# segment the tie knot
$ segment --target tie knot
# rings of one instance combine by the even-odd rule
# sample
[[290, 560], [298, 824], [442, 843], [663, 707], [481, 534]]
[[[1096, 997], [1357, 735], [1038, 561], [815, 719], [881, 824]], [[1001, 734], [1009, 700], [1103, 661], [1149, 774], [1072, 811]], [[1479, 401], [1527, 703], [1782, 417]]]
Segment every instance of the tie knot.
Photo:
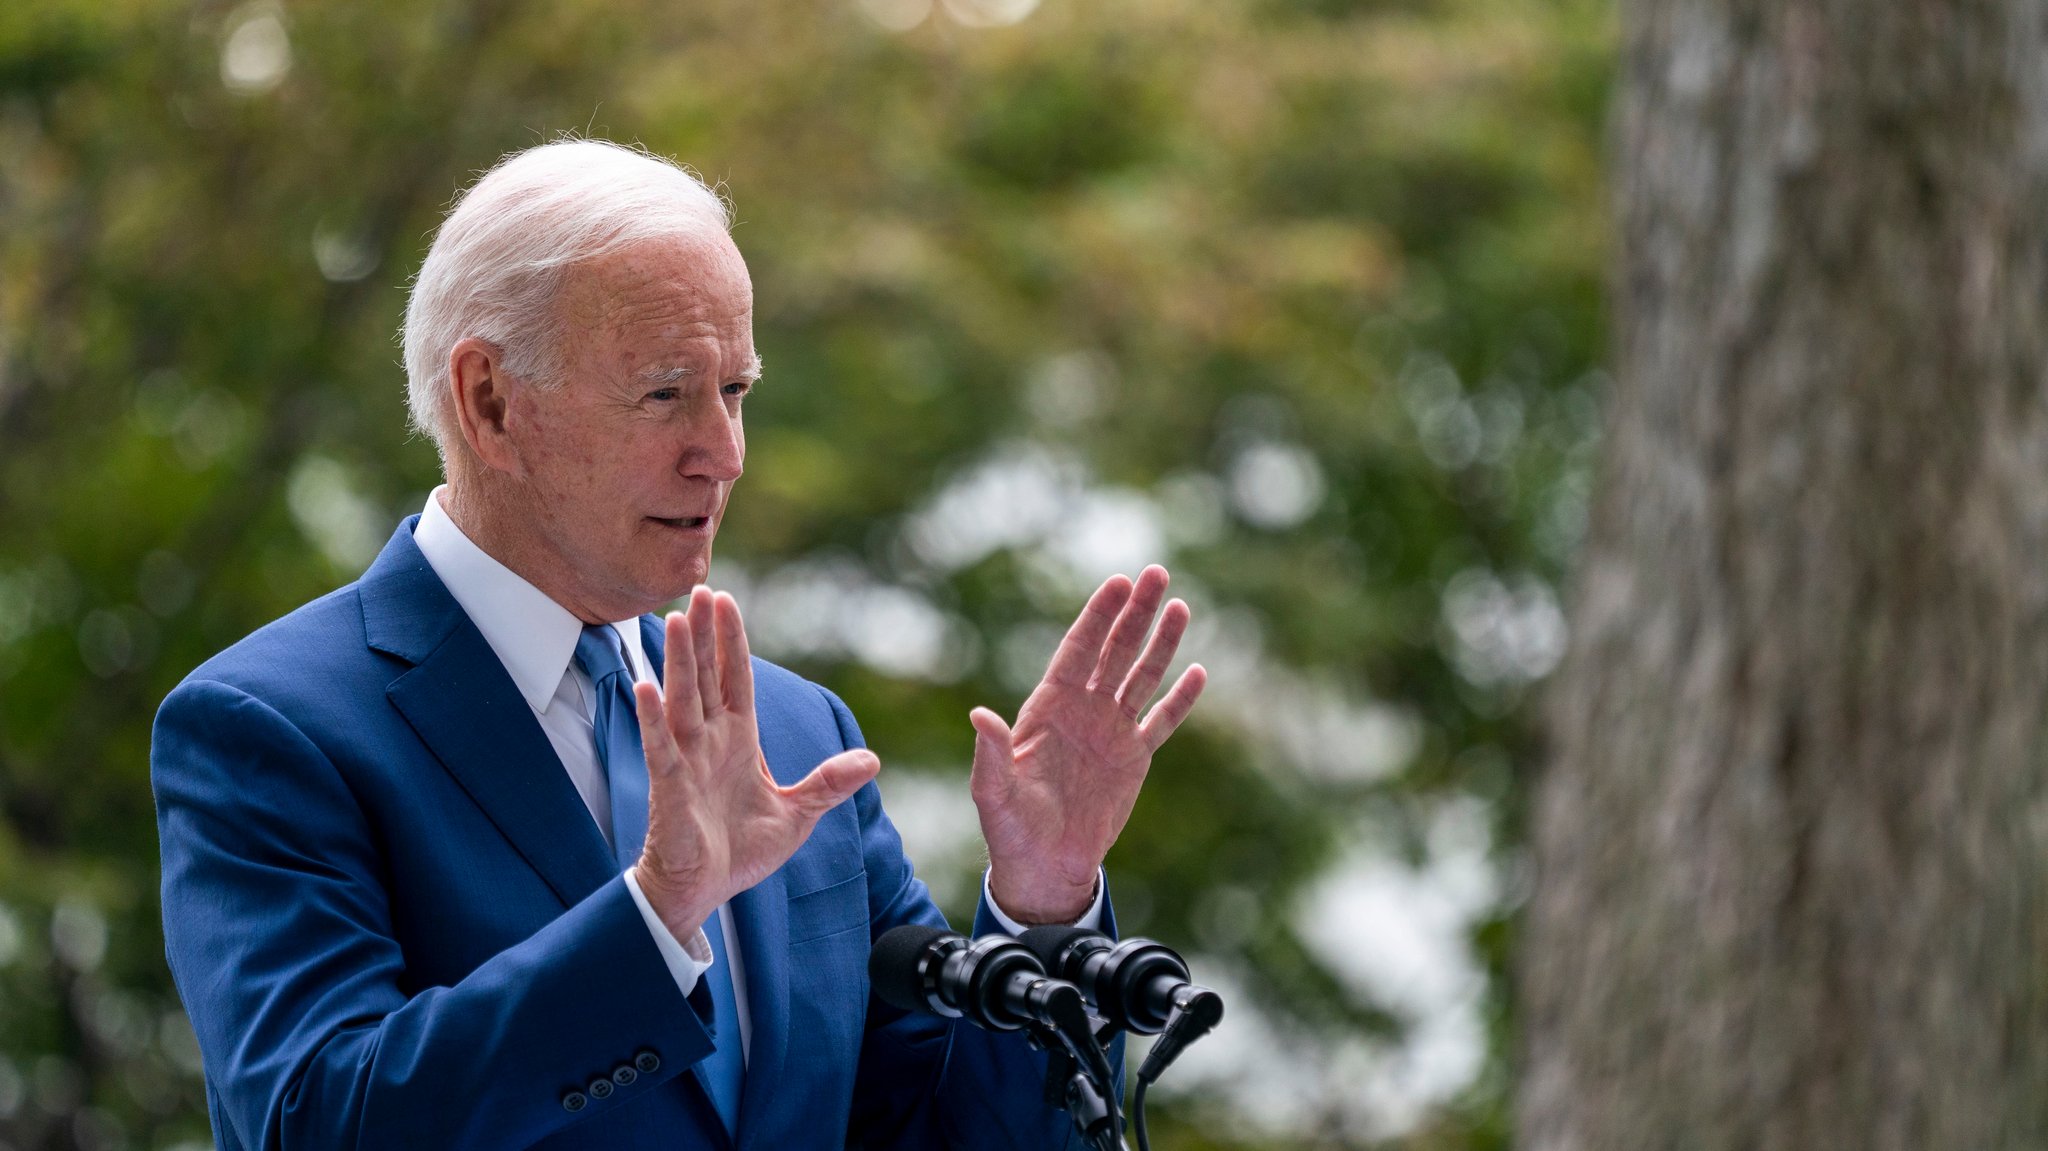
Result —
[[575, 648], [575, 659], [595, 684], [602, 684], [609, 677], [626, 672], [627, 668], [623, 647], [614, 628], [608, 625], [589, 625], [584, 628]]

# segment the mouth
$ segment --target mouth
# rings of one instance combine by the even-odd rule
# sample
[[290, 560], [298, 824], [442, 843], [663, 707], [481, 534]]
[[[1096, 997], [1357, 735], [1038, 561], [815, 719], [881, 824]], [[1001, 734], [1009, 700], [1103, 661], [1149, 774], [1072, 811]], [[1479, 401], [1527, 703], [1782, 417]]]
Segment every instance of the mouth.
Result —
[[669, 529], [702, 535], [710, 530], [710, 516], [662, 517], [649, 516], [648, 519]]

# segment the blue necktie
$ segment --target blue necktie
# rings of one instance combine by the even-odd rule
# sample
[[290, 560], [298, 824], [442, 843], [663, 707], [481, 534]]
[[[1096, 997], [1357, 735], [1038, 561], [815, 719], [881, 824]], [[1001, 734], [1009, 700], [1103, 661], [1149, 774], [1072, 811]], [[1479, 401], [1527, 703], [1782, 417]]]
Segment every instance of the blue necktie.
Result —
[[736, 1136], [744, 1073], [743, 1053], [738, 1024], [738, 1008], [719, 914], [715, 912], [702, 924], [715, 960], [713, 966], [704, 974], [693, 993], [693, 999], [708, 995], [712, 1010], [714, 1051], [697, 1065], [703, 1082], [729, 1134]]
[[[648, 802], [648, 777], [632, 692], [633, 683], [619, 638], [610, 626], [586, 625], [576, 647], [575, 659], [594, 683], [595, 697], [592, 716], [595, 746], [609, 785], [615, 859], [622, 871], [637, 862], [646, 838]], [[689, 996], [697, 1010], [708, 1017], [716, 1048], [695, 1068], [729, 1134], [736, 1137], [744, 1067], [731, 967], [717, 912], [702, 925], [713, 954], [713, 964]]]

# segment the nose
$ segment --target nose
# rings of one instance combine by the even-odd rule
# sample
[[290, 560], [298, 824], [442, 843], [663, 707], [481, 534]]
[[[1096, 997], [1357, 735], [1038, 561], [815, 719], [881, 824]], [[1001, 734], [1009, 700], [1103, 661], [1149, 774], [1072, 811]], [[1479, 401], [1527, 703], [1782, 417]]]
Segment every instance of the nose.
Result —
[[743, 428], [739, 414], [728, 410], [722, 401], [714, 399], [711, 403], [697, 406], [696, 418], [689, 422], [678, 460], [678, 470], [683, 476], [730, 483], [742, 474], [745, 449]]

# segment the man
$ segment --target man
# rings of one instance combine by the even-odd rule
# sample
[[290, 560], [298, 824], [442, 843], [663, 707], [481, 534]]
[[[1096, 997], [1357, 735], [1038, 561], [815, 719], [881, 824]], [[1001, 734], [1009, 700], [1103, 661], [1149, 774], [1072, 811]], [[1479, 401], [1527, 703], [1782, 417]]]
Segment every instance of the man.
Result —
[[[153, 745], [168, 958], [204, 1053], [213, 1131], [221, 1148], [626, 1148], [1067, 1145], [1067, 1120], [1040, 1101], [1043, 1061], [1017, 1038], [871, 1005], [864, 971], [871, 940], [894, 925], [944, 922], [910, 868], [872, 782], [879, 768], [844, 705], [825, 690], [749, 656], [738, 605], [700, 585], [744, 450], [741, 403], [761, 372], [752, 344], [750, 283], [718, 198], [672, 164], [587, 140], [543, 146], [508, 159], [469, 190], [441, 228], [412, 292], [404, 334], [413, 418], [440, 446], [447, 479], [359, 580], [265, 627], [194, 672], [163, 704]], [[1014, 725], [978, 708], [971, 788], [991, 856], [976, 933], [1042, 923], [1110, 924], [1099, 865], [1130, 811], [1153, 752], [1189, 712], [1204, 681], [1192, 667], [1147, 712], [1189, 618], [1159, 568], [1097, 590]], [[687, 611], [643, 616], [687, 593]]]

